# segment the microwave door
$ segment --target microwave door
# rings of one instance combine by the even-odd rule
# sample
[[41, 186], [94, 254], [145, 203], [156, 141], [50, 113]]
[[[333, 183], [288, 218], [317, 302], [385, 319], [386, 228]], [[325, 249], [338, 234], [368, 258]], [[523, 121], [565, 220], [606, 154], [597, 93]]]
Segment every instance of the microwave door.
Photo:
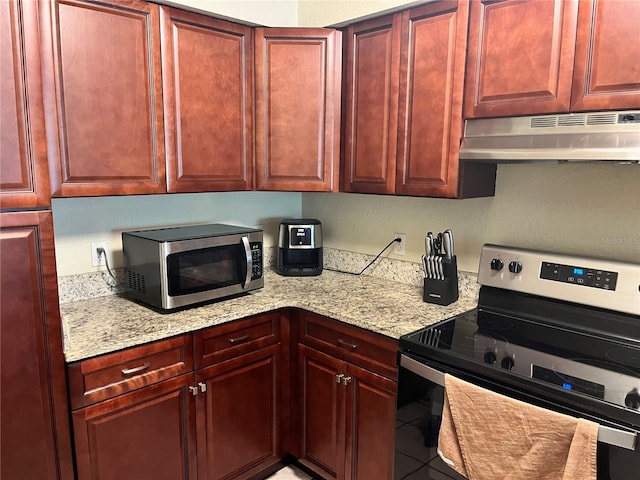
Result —
[[242, 290], [248, 290], [251, 279], [253, 261], [252, 260], [252, 254], [250, 245], [249, 240], [247, 236], [242, 236], [241, 241], [244, 248], [246, 264], [246, 268], [245, 273], [246, 271], [244, 282], [242, 285]]

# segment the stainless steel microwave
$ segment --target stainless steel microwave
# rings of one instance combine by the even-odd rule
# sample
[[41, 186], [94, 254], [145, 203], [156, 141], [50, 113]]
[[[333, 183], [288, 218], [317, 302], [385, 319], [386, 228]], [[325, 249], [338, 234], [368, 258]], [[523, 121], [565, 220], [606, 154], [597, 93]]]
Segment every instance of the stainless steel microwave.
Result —
[[263, 230], [222, 224], [208, 224], [148, 230], [123, 232], [122, 239], [125, 268], [125, 282], [130, 297], [157, 308], [167, 310], [193, 305], [264, 287], [263, 266]]

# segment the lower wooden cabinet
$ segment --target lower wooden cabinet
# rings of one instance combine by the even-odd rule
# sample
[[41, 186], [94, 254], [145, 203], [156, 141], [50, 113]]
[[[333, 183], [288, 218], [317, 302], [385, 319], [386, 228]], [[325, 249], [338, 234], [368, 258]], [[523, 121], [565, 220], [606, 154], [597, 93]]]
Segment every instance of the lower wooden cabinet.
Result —
[[73, 473], [71, 438], [60, 317], [58, 305], [52, 218], [50, 211], [0, 213], [0, 356], [0, 478], [5, 480], [73, 480]]
[[194, 401], [189, 387], [194, 385], [192, 372], [124, 395], [89, 406], [73, 412], [73, 419], [78, 480], [98, 479], [103, 480], [137, 479], [142, 480], [172, 480], [196, 478], [195, 435], [195, 414]]
[[296, 386], [294, 391], [293, 424], [298, 427], [293, 433], [298, 440], [295, 453], [301, 463], [325, 479], [350, 480], [393, 479], [396, 405], [397, 390], [396, 341], [308, 312], [300, 312], [299, 331], [297, 335], [297, 370], [293, 382]]

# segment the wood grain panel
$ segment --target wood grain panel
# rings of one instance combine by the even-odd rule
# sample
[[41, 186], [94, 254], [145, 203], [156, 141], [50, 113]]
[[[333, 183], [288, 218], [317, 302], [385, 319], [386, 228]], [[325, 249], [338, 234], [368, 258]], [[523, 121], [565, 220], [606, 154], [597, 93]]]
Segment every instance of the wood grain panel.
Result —
[[638, 27], [640, 23], [640, 2], [625, 0], [581, 0], [579, 5], [575, 63], [572, 96], [572, 110], [579, 111], [640, 108], [640, 41], [638, 37]]
[[0, 213], [0, 276], [2, 299], [0, 306], [0, 392], [1, 439], [0, 477], [11, 479], [73, 480], [73, 470], [60, 318], [58, 306], [52, 219], [50, 212]]
[[261, 190], [337, 191], [339, 172], [340, 79], [340, 32], [328, 29], [267, 29], [259, 28], [255, 30], [256, 56], [256, 187]]
[[33, 207], [50, 206], [50, 196], [42, 92], [37, 15], [37, 4], [31, 1], [5, 0], [0, 3], [0, 68], [2, 72], [0, 79], [0, 172], [0, 208]]
[[342, 190], [349, 192], [372, 193], [393, 193], [395, 188], [395, 164], [398, 111], [398, 86], [400, 67], [400, 15], [392, 15], [350, 26], [346, 31], [345, 64], [344, 72], [346, 85], [343, 114], [345, 118]]
[[518, 115], [569, 111], [574, 57], [577, 16], [577, 0], [532, 1], [508, 0], [502, 1], [484, 0], [472, 2], [468, 49], [466, 94], [464, 114], [466, 118]]
[[61, 0], [43, 7], [43, 29], [51, 30], [46, 21], [50, 20], [53, 30], [45, 37], [54, 56], [47, 66], [45, 86], [50, 100], [46, 103], [49, 126], [59, 133], [59, 155], [51, 154], [52, 188], [56, 196], [110, 195], [142, 193], [161, 193], [165, 191], [164, 147], [158, 6], [138, 0], [96, 3], [83, 1]]
[[252, 188], [253, 142], [253, 33], [250, 27], [161, 6], [163, 76], [165, 103], [165, 136], [167, 144], [167, 186], [169, 192], [183, 192], [237, 190], [246, 190]]

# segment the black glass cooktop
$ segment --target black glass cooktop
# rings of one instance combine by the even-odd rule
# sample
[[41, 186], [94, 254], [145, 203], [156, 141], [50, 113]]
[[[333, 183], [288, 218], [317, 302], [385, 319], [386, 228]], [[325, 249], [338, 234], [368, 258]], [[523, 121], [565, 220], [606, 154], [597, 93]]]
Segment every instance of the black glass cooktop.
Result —
[[640, 423], [640, 319], [591, 309], [586, 310], [568, 305], [550, 305], [547, 301], [542, 309], [533, 298], [510, 299], [516, 303], [501, 304], [501, 308], [479, 308], [400, 338], [401, 349], [414, 355], [476, 375], [513, 385], [522, 390], [535, 390], [536, 394], [558, 399], [572, 405], [584, 404], [599, 412], [605, 407], [608, 416], [635, 425]]

